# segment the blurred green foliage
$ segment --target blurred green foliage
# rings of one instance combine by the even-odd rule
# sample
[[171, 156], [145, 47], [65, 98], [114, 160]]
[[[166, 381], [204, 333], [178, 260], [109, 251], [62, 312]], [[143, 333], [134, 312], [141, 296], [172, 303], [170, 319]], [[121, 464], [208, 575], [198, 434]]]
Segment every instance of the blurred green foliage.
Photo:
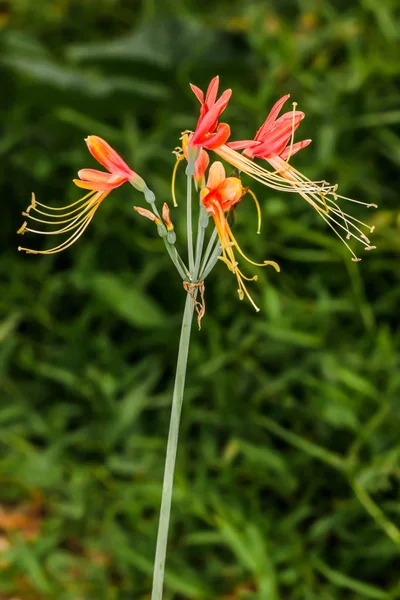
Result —
[[[259, 314], [237, 299], [234, 278], [221, 263], [206, 282], [207, 312], [201, 332], [194, 331], [180, 442], [166, 580], [166, 599], [356, 600], [400, 598], [400, 391], [398, 306], [400, 297], [398, 196], [400, 155], [399, 17], [397, 0], [302, 0], [240, 1], [148, 0], [0, 0], [0, 176], [3, 206], [0, 317], [0, 595], [1, 599], [120, 600], [149, 598], [172, 384], [184, 290], [151, 225], [131, 210], [141, 198], [123, 186], [104, 203], [82, 239], [65, 253], [49, 257], [19, 255], [16, 233], [33, 189], [41, 201], [60, 205], [79, 197], [70, 179], [80, 167], [95, 166], [82, 140], [88, 134], [103, 135], [152, 186], [160, 201], [168, 200], [174, 148], [182, 131], [195, 125], [198, 106], [188, 86], [189, 80], [202, 87], [218, 72], [223, 87], [233, 87], [234, 95], [226, 115], [237, 139], [252, 136], [274, 101], [288, 91], [308, 116], [301, 126], [301, 138], [313, 137], [313, 144], [292, 160], [309, 178], [339, 180], [343, 194], [379, 204], [379, 211], [358, 214], [376, 226], [376, 250], [356, 265], [338, 240], [302, 199], [254, 186], [263, 207], [263, 234], [257, 237], [253, 204], [241, 205], [235, 225], [238, 237], [252, 257], [278, 260], [283, 272], [261, 272], [253, 293], [262, 310]], [[33, 248], [43, 240], [31, 237]]]

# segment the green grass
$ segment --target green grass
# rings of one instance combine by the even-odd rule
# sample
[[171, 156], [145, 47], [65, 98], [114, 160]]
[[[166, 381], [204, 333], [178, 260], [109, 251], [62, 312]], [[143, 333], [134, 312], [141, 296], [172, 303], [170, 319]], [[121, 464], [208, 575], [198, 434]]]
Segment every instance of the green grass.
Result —
[[[177, 469], [166, 580], [166, 600], [352, 600], [400, 598], [400, 486], [399, 267], [398, 169], [400, 160], [398, 49], [400, 24], [394, 1], [215, 2], [132, 2], [114, 0], [0, 3], [0, 176], [3, 206], [0, 314], [0, 598], [28, 600], [140, 600], [149, 599], [172, 385], [184, 293], [154, 228], [131, 210], [141, 195], [123, 187], [107, 198], [81, 241], [64, 254], [48, 257], [17, 254], [19, 227], [32, 190], [42, 202], [61, 205], [78, 197], [71, 180], [78, 169], [94, 165], [82, 140], [88, 133], [104, 136], [149, 183], [160, 201], [170, 201], [170, 179], [180, 132], [195, 125], [198, 107], [187, 82], [203, 87], [215, 73], [235, 93], [225, 116], [233, 127], [233, 140], [252, 136], [275, 100], [287, 92], [307, 114], [300, 135], [314, 142], [292, 162], [311, 178], [339, 181], [343, 194], [380, 205], [378, 211], [357, 210], [358, 215], [377, 227], [373, 242], [379, 247], [356, 264], [314, 211], [298, 198], [253, 185], [263, 208], [263, 231], [257, 237], [255, 207], [245, 202], [236, 213], [235, 234], [253, 259], [279, 261], [281, 273], [261, 271], [252, 291], [261, 313], [238, 301], [234, 278], [222, 264], [217, 266], [206, 285], [207, 312], [200, 332], [193, 333]], [[185, 219], [173, 217], [182, 243]], [[177, 185], [183, 210], [184, 174]]]

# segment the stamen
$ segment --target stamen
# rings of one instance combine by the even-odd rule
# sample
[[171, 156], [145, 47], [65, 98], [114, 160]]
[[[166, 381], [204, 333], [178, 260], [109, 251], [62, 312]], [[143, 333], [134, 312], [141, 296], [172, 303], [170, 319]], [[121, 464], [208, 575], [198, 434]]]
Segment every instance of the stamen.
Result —
[[[44, 235], [48, 235], [65, 233], [69, 231], [78, 227], [86, 217], [85, 213], [89, 212], [93, 207], [97, 208], [104, 198], [108, 195], [109, 191], [105, 192], [98, 192], [99, 196], [90, 200], [86, 205], [85, 209], [80, 212], [77, 216], [72, 218], [72, 222], [68, 225], [58, 230], [46, 231], [35, 230], [28, 228], [25, 229], [30, 232]], [[59, 224], [59, 222], [53, 223], [46, 221], [42, 221], [40, 222], [51, 224]], [[34, 217], [29, 217], [32, 219]]]
[[[60, 252], [64, 250], [74, 243], [83, 233], [92, 219], [97, 209], [106, 196], [111, 192], [109, 191], [92, 191], [83, 198], [69, 206], [74, 205], [90, 197], [83, 205], [79, 207], [80, 212], [76, 215], [64, 221], [47, 221], [36, 218], [28, 214], [30, 219], [48, 224], [58, 225], [62, 223], [70, 223], [58, 230], [49, 232], [31, 229], [27, 227], [25, 222], [17, 233], [23, 233], [27, 231], [44, 235], [49, 235], [73, 231], [73, 233], [63, 242], [57, 246], [48, 250], [38, 251], [30, 248], [20, 247], [17, 249], [33, 254], [51, 254]], [[32, 208], [36, 210], [36, 205], [42, 205], [34, 201]], [[59, 215], [54, 215], [55, 219]], [[70, 212], [76, 213], [76, 210]]]
[[[58, 225], [64, 223], [73, 222], [89, 210], [93, 203], [97, 201], [92, 198], [84, 204], [85, 209], [81, 207], [63, 215], [45, 215], [51, 217], [54, 219], [59, 219], [70, 214], [77, 212], [77, 210], [82, 211], [78, 215], [70, 217], [70, 218], [59, 221], [49, 221], [37, 218], [25, 212], [22, 213], [23, 216], [26, 216], [32, 220], [46, 224], [53, 225]], [[41, 214], [45, 214], [36, 209], [35, 210]]]
[[60, 245], [48, 250], [40, 251], [22, 247], [18, 247], [18, 251], [24, 251], [29, 254], [52, 254], [60, 252], [66, 249], [70, 246], [83, 234], [93, 217], [95, 212], [95, 208], [87, 217], [83, 224], [66, 240]]
[[260, 205], [256, 196], [252, 190], [248, 188], [246, 188], [244, 193], [249, 193], [253, 199], [256, 205], [258, 219], [257, 234], [260, 234], [261, 228], [261, 210]]
[[[318, 195], [313, 191], [305, 191], [297, 189], [298, 193], [310, 204], [315, 208], [323, 219], [335, 232], [355, 257], [354, 253], [341, 235], [336, 230], [330, 222], [331, 221], [336, 225], [346, 231], [346, 239], [353, 237], [365, 245], [370, 243], [368, 238], [355, 223], [356, 221], [368, 229], [371, 228], [361, 221], [349, 216], [347, 218], [337, 203], [326, 195], [331, 194], [336, 198], [346, 198], [336, 194], [337, 185], [332, 187], [329, 191], [324, 193], [320, 188], [317, 189]], [[287, 178], [290, 182], [299, 181], [308, 181], [300, 172], [284, 163], [279, 157], [275, 157], [269, 161], [274, 166], [276, 165], [286, 173]], [[332, 213], [343, 220], [344, 225], [336, 220], [332, 215]], [[361, 235], [359, 237], [350, 229], [350, 226]], [[329, 208], [327, 201], [336, 208], [335, 209]], [[323, 204], [325, 210], [318, 206], [317, 202]], [[360, 202], [361, 204], [368, 205]]]
[[252, 276], [254, 277], [249, 277], [244, 275], [243, 272], [238, 269], [237, 270], [237, 271], [244, 280], [249, 281], [258, 281], [258, 276], [256, 275]]
[[[38, 208], [33, 208], [32, 210], [41, 215], [49, 217], [53, 219], [61, 219], [68, 216], [78, 212], [82, 210], [84, 206], [86, 206], [90, 201], [89, 195], [81, 199], [81, 205], [74, 209], [70, 211], [63, 213], [58, 214], [54, 214], [39, 210]], [[92, 193], [92, 197], [99, 192], [94, 190]], [[29, 217], [33, 218], [30, 214]], [[63, 208], [68, 208], [67, 206]]]
[[95, 193], [98, 193], [94, 190], [90, 190], [85, 196], [74, 202], [68, 205], [60, 207], [54, 207], [43, 204], [37, 201], [36, 200], [34, 195], [32, 192], [32, 198], [33, 202], [31, 202], [33, 208], [36, 208], [36, 205], [40, 206], [47, 209], [54, 211], [58, 211], [66, 209], [75, 206], [81, 202], [82, 202], [91, 196]]
[[341, 199], [347, 200], [351, 202], [366, 206], [366, 208], [373, 208], [377, 209], [378, 207], [378, 205], [373, 203], [368, 203], [364, 202], [351, 198], [340, 195], [337, 195], [338, 198], [343, 198]]
[[[354, 258], [352, 259], [355, 263], [362, 259], [360, 259], [356, 256], [354, 252], [346, 241], [333, 226], [325, 216], [323, 213], [320, 212], [318, 213], [339, 238], [341, 239], [344, 244], [348, 249], [353, 256]], [[353, 260], [356, 259], [358, 260]]]
[[17, 230], [17, 234], [19, 234], [23, 235], [25, 233], [27, 226], [27, 221], [24, 221], [21, 227]]
[[[326, 186], [324, 181], [294, 181], [288, 182], [284, 176], [272, 173], [258, 165], [243, 155], [233, 150], [227, 146], [224, 145], [213, 150], [222, 158], [237, 168], [255, 179], [265, 185], [276, 190], [296, 193], [302, 192], [320, 192], [327, 193], [332, 192], [335, 186]], [[277, 169], [288, 173], [292, 173], [292, 167], [282, 160], [282, 164], [277, 164]]]
[[176, 163], [175, 163], [172, 174], [171, 187], [171, 194], [173, 202], [173, 206], [176, 207], [178, 206], [176, 199], [175, 188], [176, 175], [178, 167], [180, 163], [184, 158], [184, 154], [183, 153], [178, 156], [178, 154], [174, 151], [177, 157]]

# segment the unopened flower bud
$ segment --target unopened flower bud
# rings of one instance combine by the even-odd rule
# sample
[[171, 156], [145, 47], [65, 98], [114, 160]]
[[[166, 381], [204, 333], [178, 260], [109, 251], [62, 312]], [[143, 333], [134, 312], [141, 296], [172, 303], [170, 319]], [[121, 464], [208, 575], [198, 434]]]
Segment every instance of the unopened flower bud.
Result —
[[172, 222], [170, 218], [170, 211], [167, 203], [163, 203], [162, 213], [162, 217], [166, 226], [168, 231], [173, 231], [174, 227]]
[[160, 222], [161, 224], [161, 219], [154, 214], [154, 213], [147, 209], [142, 207], [134, 206], [134, 210], [140, 214], [142, 216], [154, 222], [158, 225]]
[[195, 163], [195, 170], [194, 179], [197, 190], [201, 190], [205, 185], [205, 173], [209, 163], [209, 155], [205, 150], [201, 149], [200, 153]]
[[174, 231], [174, 227], [172, 222], [170, 218], [170, 211], [167, 203], [163, 204], [162, 214], [163, 220], [166, 226], [167, 230], [167, 236], [168, 242], [173, 245], [176, 241], [176, 235]]

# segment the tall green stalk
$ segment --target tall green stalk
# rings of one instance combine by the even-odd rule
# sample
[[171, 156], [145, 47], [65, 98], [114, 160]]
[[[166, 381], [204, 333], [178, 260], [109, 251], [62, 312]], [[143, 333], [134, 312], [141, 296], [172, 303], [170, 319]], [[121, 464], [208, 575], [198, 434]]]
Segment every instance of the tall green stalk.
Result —
[[[162, 600], [165, 565], [173, 487], [174, 474], [177, 451], [180, 421], [183, 399], [190, 338], [197, 291], [195, 287], [192, 294], [187, 293], [182, 323], [172, 404], [163, 485], [159, 524], [154, 568], [152, 593], [151, 600]], [[189, 268], [192, 284], [196, 284], [199, 274], [204, 241], [205, 230], [208, 220], [205, 210], [201, 206], [199, 212], [196, 247], [196, 256], [194, 260], [193, 249], [192, 208], [192, 178], [189, 174], [187, 178], [187, 228], [189, 263]]]
[[153, 586], [151, 600], [162, 600], [163, 585], [166, 555], [173, 486], [174, 473], [177, 450], [180, 420], [183, 398], [190, 338], [194, 309], [194, 302], [187, 293], [182, 323], [173, 396], [164, 475], [160, 516], [153, 576]]

